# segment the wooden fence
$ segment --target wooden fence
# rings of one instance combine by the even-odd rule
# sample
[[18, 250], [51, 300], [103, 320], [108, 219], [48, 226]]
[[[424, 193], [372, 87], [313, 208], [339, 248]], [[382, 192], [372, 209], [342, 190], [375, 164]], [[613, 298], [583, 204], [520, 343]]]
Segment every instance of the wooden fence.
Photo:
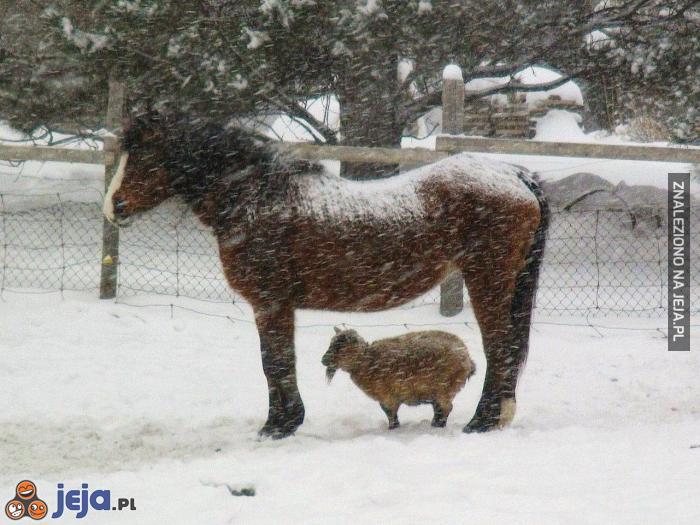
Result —
[[[554, 142], [536, 142], [528, 140], [492, 139], [461, 136], [464, 124], [464, 83], [460, 75], [455, 75], [455, 67], [450, 65], [450, 74], [443, 78], [443, 135], [437, 137], [435, 150], [416, 149], [379, 148], [282, 143], [276, 147], [297, 157], [308, 160], [337, 160], [345, 162], [364, 162], [411, 165], [431, 163], [460, 152], [492, 153], [518, 155], [538, 155], [589, 158], [676, 162], [700, 164], [700, 148], [631, 146]], [[93, 151], [45, 147], [0, 145], [0, 160], [27, 161], [54, 161], [105, 165], [105, 191], [116, 169], [120, 152], [121, 121], [124, 114], [125, 88], [122, 82], [110, 81], [106, 125], [111, 134], [105, 137], [103, 151]], [[117, 274], [119, 250], [119, 230], [105, 219], [103, 223], [103, 239], [100, 288], [100, 298], [115, 298], [117, 289]], [[441, 286], [440, 312], [446, 316], [456, 315], [463, 309], [463, 282], [459, 273], [448, 276]]]

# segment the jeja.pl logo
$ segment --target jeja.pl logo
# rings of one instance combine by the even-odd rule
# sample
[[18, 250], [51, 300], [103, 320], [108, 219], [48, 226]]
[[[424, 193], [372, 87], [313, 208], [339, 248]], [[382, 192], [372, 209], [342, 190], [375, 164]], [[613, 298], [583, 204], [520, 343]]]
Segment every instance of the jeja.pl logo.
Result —
[[35, 520], [39, 520], [44, 518], [48, 512], [48, 508], [45, 502], [38, 497], [36, 486], [32, 481], [24, 480], [17, 484], [15, 492], [15, 497], [5, 504], [5, 514], [11, 520], [18, 520], [26, 516]]
[[[102, 489], [90, 491], [87, 483], [82, 483], [80, 489], [65, 490], [63, 483], [58, 483], [56, 489], [56, 509], [49, 517], [53, 519], [59, 518], [67, 511], [75, 512], [74, 518], [81, 519], [85, 517], [90, 509], [101, 511], [109, 511], [136, 510], [134, 498], [116, 498], [113, 507], [111, 491]], [[12, 520], [18, 520], [26, 516], [39, 521], [48, 515], [48, 505], [38, 497], [35, 482], [24, 480], [17, 484], [14, 498], [5, 504], [5, 515]]]

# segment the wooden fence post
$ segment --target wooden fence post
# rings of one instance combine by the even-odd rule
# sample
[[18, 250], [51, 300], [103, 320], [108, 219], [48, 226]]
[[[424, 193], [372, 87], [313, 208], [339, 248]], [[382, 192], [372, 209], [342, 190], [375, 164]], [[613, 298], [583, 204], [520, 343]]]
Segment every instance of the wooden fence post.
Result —
[[[125, 86], [121, 81], [109, 80], [109, 94], [106, 121], [107, 129], [115, 135], [106, 137], [104, 141], [105, 161], [105, 195], [119, 162], [121, 143], [121, 128], [124, 109], [125, 91]], [[110, 299], [116, 297], [119, 248], [119, 229], [103, 218], [102, 255], [100, 289], [100, 299]]]
[[[461, 68], [454, 64], [446, 66], [443, 72], [442, 117], [442, 133], [457, 135], [463, 133], [464, 115], [464, 83]], [[440, 294], [440, 313], [444, 316], [455, 316], [463, 310], [463, 276], [458, 272], [453, 272], [441, 283]]]

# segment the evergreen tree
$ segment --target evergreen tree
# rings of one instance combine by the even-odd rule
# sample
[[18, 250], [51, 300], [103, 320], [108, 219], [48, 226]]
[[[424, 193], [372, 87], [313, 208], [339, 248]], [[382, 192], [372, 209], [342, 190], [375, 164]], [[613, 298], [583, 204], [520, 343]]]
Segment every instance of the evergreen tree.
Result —
[[[581, 78], [592, 101], [600, 98], [601, 79], [610, 82], [625, 95], [620, 107], [632, 108], [640, 103], [665, 122], [678, 140], [693, 140], [699, 84], [698, 1], [614, 0], [600, 2], [513, 0], [486, 2], [479, 0], [145, 0], [58, 0], [49, 6], [30, 0], [18, 0], [8, 7], [0, 37], [0, 115], [24, 130], [40, 124], [74, 121], [93, 127], [103, 119], [109, 74], [124, 78], [129, 84], [129, 105], [134, 111], [147, 106], [184, 111], [225, 120], [234, 115], [263, 115], [280, 111], [297, 119], [322, 141], [375, 146], [396, 146], [407, 125], [440, 102], [441, 71], [450, 60], [461, 64], [466, 79], [513, 74], [530, 65], [549, 64], [565, 74], [560, 81], [543, 86], [522, 86], [514, 79], [488, 93], [541, 88]], [[340, 134], [309, 114], [302, 102], [328, 93], [338, 96], [341, 110]], [[30, 27], [30, 33], [17, 36], [22, 27]]]

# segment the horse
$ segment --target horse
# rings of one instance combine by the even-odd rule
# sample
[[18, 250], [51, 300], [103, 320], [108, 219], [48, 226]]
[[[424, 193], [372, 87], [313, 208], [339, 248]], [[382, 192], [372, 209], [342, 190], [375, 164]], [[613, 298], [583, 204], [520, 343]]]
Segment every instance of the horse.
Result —
[[461, 153], [392, 177], [370, 181], [347, 180], [324, 170], [321, 166], [287, 156], [246, 130], [182, 116], [151, 112], [134, 117], [125, 125], [122, 141], [123, 153], [105, 196], [103, 215], [118, 227], [127, 226], [134, 217], [173, 197], [180, 197], [216, 237], [223, 271], [229, 285], [252, 306], [260, 342], [261, 359], [269, 393], [268, 417], [259, 434], [276, 438], [292, 435], [302, 423], [306, 412], [296, 382], [294, 335], [296, 308], [350, 312], [375, 312], [399, 306], [430, 290], [455, 270], [462, 274], [481, 333], [487, 364], [481, 398], [464, 432], [480, 432], [508, 426], [515, 414], [515, 389], [528, 352], [531, 315], [544, 248], [549, 214], [547, 202], [538, 185], [523, 168]]

